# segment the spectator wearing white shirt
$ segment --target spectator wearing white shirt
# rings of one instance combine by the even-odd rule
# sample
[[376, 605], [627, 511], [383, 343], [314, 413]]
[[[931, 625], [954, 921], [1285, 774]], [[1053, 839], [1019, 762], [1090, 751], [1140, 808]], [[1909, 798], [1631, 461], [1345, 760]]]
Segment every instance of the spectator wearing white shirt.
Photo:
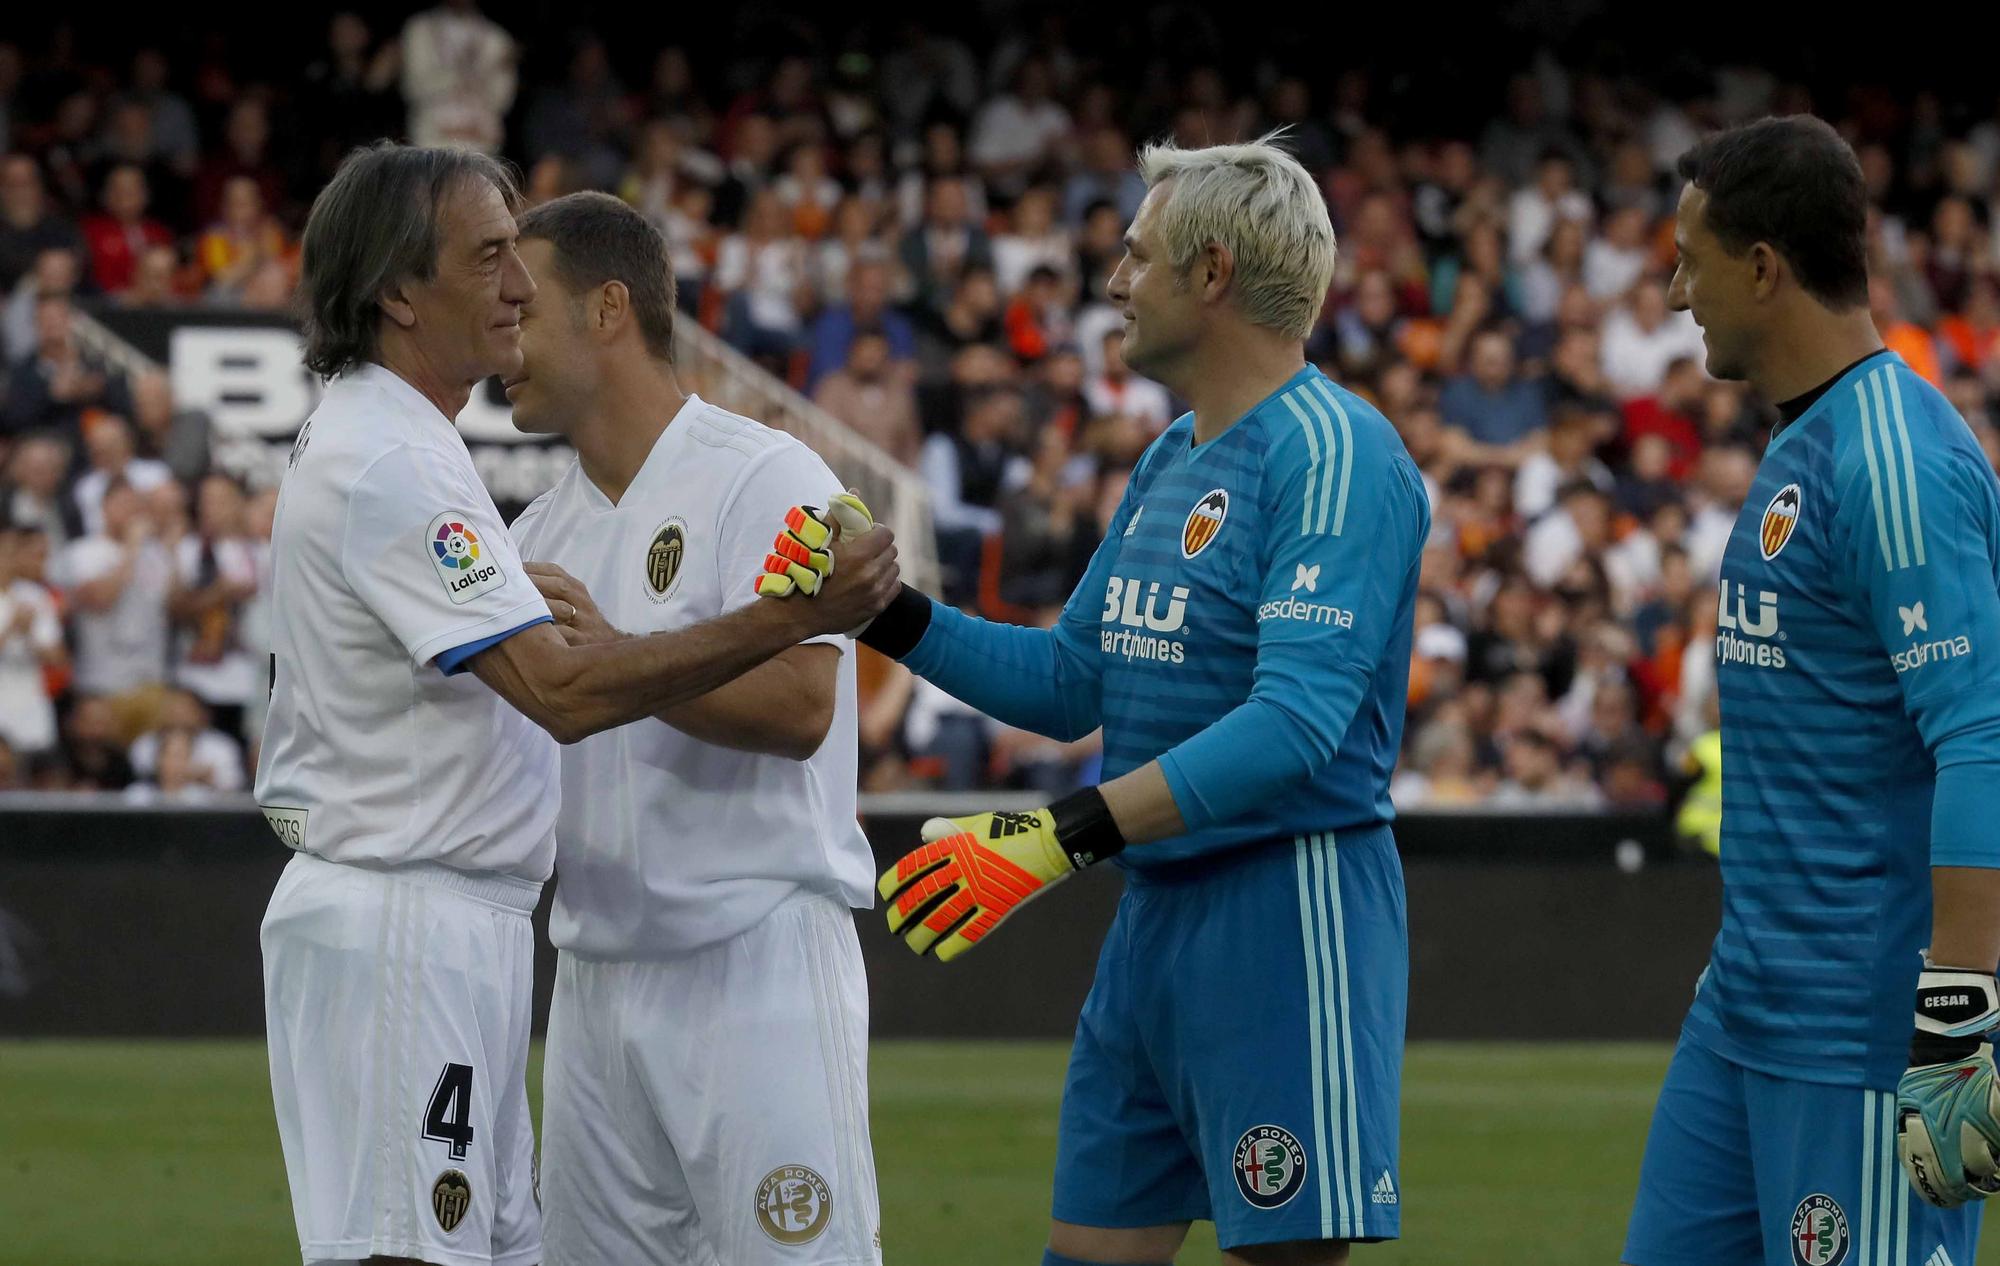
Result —
[[1523, 566], [1531, 581], [1541, 589], [1553, 588], [1580, 558], [1599, 556], [1611, 543], [1611, 504], [1608, 495], [1583, 478], [1565, 487], [1558, 508], [1542, 517], [1528, 532], [1523, 548]]
[[1643, 208], [1632, 206], [1613, 211], [1605, 220], [1602, 233], [1591, 239], [1584, 251], [1582, 262], [1582, 280], [1589, 294], [1600, 301], [1610, 300], [1626, 292], [1641, 281], [1651, 256], [1647, 236], [1650, 224], [1648, 214]]
[[1700, 328], [1687, 311], [1669, 312], [1663, 286], [1643, 280], [1629, 291], [1625, 303], [1608, 313], [1601, 330], [1600, 355], [1605, 378], [1614, 395], [1622, 401], [1654, 394], [1665, 379], [1667, 368], [1678, 358], [1695, 357], [1705, 361], [1706, 352]]
[[1084, 396], [1093, 417], [1121, 415], [1134, 419], [1145, 428], [1149, 439], [1164, 430], [1174, 419], [1172, 399], [1164, 388], [1152, 381], [1132, 373], [1121, 356], [1125, 335], [1122, 327], [1105, 332], [1101, 339], [1101, 370], [1085, 380]]
[[178, 634], [172, 680], [206, 705], [223, 731], [240, 735], [244, 711], [260, 685], [259, 665], [244, 632], [243, 610], [259, 590], [258, 559], [245, 533], [244, 496], [234, 481], [223, 474], [210, 474], [199, 485], [195, 530], [176, 542], [175, 577], [167, 605]]
[[1527, 455], [1516, 470], [1514, 489], [1514, 509], [1531, 524], [1555, 508], [1560, 490], [1580, 479], [1607, 494], [1615, 490], [1616, 482], [1612, 472], [1595, 456], [1594, 449], [1598, 441], [1596, 417], [1586, 408], [1575, 404], [1559, 406], [1547, 434], [1547, 446]]
[[19, 442], [5, 470], [4, 498], [0, 498], [0, 519], [43, 532], [51, 545], [59, 548], [81, 534], [81, 522], [73, 501], [65, 496], [63, 491], [69, 464], [69, 448], [62, 439], [51, 433], [31, 434]]
[[98, 696], [116, 695], [166, 680], [169, 628], [166, 602], [171, 583], [172, 559], [158, 538], [154, 518], [139, 493], [120, 481], [107, 488], [102, 501], [103, 530], [74, 541], [63, 550], [56, 579], [66, 589], [75, 612], [75, 688], [82, 694]]
[[1719, 580], [1723, 555], [1742, 505], [1755, 478], [1757, 459], [1749, 449], [1734, 444], [1710, 447], [1703, 452], [1699, 468], [1702, 495], [1690, 525], [1685, 543], [1693, 573], [1710, 586]]
[[402, 31], [402, 92], [409, 109], [408, 128], [412, 144], [429, 147], [448, 146], [498, 153], [504, 138], [504, 118], [512, 106], [517, 86], [517, 45], [507, 31], [479, 12], [475, 0], [445, 0], [438, 7], [412, 16]]
[[1018, 196], [1036, 173], [1064, 154], [1072, 125], [1068, 113], [1052, 99], [1053, 82], [1047, 64], [1037, 57], [1024, 60], [1016, 72], [1013, 92], [993, 98], [976, 114], [967, 153], [994, 193], [1010, 199]]
[[1506, 776], [1485, 803], [1496, 808], [1539, 809], [1559, 808], [1588, 809], [1602, 805], [1602, 793], [1586, 779], [1565, 768], [1561, 755], [1553, 740], [1534, 729], [1523, 729], [1512, 736], [1504, 748], [1502, 761]]
[[173, 481], [171, 470], [164, 462], [137, 457], [132, 429], [122, 417], [104, 416], [95, 419], [84, 438], [91, 469], [77, 480], [73, 494], [84, 531], [88, 534], [102, 534], [105, 528], [102, 505], [108, 487], [116, 481], [138, 492], [147, 493]]
[[782, 361], [798, 346], [802, 330], [801, 314], [811, 299], [810, 264], [805, 243], [789, 233], [786, 208], [775, 192], [767, 187], [752, 194], [741, 231], [723, 240], [714, 275], [715, 284], [728, 296], [724, 332], [730, 342], [748, 355]]
[[784, 160], [784, 172], [772, 182], [772, 188], [790, 213], [794, 232], [815, 242], [826, 235], [842, 197], [841, 185], [828, 174], [826, 151], [822, 145], [807, 143], [795, 146]]
[[1508, 204], [1509, 257], [1517, 266], [1527, 264], [1539, 254], [1560, 220], [1573, 220], [1587, 223], [1594, 217], [1590, 198], [1575, 186], [1574, 160], [1558, 149], [1544, 153], [1537, 165], [1534, 182], [1515, 191]]
[[1010, 211], [1010, 231], [993, 238], [994, 269], [1002, 293], [1011, 295], [1020, 290], [1037, 267], [1048, 267], [1074, 287], [1075, 245], [1071, 234], [1056, 223], [1056, 194], [1049, 186], [1034, 186], [1025, 191]]
[[[211, 793], [243, 792], [247, 784], [242, 748], [237, 739], [213, 726], [209, 712], [195, 695], [181, 688], [167, 692], [160, 708], [158, 725], [135, 740], [127, 756], [136, 777], [153, 782], [160, 791], [169, 791], [177, 784]], [[185, 742], [184, 751], [176, 742]]]
[[0, 738], [21, 757], [32, 757], [51, 750], [57, 742], [56, 713], [46, 685], [45, 671], [60, 668], [67, 660], [58, 605], [46, 586], [25, 574], [20, 562], [30, 548], [29, 537], [41, 542], [40, 529], [9, 526], [0, 520]]

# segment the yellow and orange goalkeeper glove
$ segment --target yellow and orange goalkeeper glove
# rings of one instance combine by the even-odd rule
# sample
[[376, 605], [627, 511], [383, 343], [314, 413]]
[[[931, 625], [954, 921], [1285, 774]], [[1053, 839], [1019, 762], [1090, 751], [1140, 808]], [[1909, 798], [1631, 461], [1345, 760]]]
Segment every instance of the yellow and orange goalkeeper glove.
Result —
[[794, 592], [813, 597], [833, 571], [834, 559], [830, 548], [835, 539], [851, 539], [870, 530], [875, 522], [867, 506], [851, 492], [836, 495], [825, 509], [811, 506], [794, 506], [787, 512], [784, 529], [778, 534], [755, 581], [757, 594], [768, 597], [790, 597]]
[[887, 904], [888, 928], [918, 954], [930, 953], [947, 962], [972, 948], [1015, 911], [1077, 871], [1120, 852], [1125, 843], [1098, 789], [1089, 787], [1046, 808], [1027, 813], [999, 812], [927, 820], [922, 829], [923, 844], [882, 875], [877, 889]]

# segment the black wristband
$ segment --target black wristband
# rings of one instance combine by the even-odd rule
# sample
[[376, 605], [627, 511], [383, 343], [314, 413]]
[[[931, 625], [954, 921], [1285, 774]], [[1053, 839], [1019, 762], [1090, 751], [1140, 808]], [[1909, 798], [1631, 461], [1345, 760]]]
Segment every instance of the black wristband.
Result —
[[1910, 1067], [1954, 1063], [1975, 1055], [1984, 1040], [1978, 1037], [1951, 1037], [1919, 1031], [1913, 1033], [1910, 1051]]
[[905, 583], [889, 604], [857, 637], [858, 642], [894, 659], [900, 660], [913, 650], [928, 629], [932, 616], [932, 599]]
[[1068, 853], [1073, 865], [1080, 870], [1115, 855], [1126, 847], [1126, 843], [1099, 788], [1094, 786], [1085, 788], [1049, 805], [1057, 841]]

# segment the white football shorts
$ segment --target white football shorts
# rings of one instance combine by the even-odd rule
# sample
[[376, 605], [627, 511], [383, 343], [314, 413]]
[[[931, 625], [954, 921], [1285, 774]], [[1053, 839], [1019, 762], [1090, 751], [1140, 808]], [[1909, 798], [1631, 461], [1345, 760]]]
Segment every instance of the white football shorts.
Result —
[[879, 1208], [868, 1126], [866, 1048], [868, 995], [854, 919], [844, 900], [801, 894], [733, 939], [665, 961], [617, 962], [560, 955], [545, 1063], [544, 1140], [546, 1266], [880, 1266]]
[[382, 1256], [405, 1257], [442, 1266], [534, 1266], [542, 1257], [533, 1132], [524, 1083], [531, 1023], [533, 936], [530, 915], [540, 887], [530, 881], [468, 874], [428, 863], [379, 872], [300, 854], [289, 863], [275, 890], [261, 929], [272, 1090], [303, 1259], [309, 1266]]

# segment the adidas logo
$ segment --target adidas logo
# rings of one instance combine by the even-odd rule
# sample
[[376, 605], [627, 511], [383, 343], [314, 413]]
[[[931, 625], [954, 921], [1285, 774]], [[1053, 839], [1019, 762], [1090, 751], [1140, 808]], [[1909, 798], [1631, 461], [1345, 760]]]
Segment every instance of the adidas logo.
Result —
[[1398, 1197], [1394, 1184], [1388, 1171], [1384, 1170], [1374, 1186], [1370, 1200], [1377, 1205], [1398, 1205]]
[[1031, 813], [997, 812], [993, 815], [988, 838], [997, 840], [1026, 832], [1034, 828], [1037, 816]]
[[1925, 1261], [1924, 1266], [1954, 1266], [1953, 1261], [1944, 1247], [1940, 1245]]
[[1143, 514], [1143, 505], [1133, 513], [1133, 515], [1122, 535], [1127, 537], [1132, 536], [1139, 524], [1141, 515]]

